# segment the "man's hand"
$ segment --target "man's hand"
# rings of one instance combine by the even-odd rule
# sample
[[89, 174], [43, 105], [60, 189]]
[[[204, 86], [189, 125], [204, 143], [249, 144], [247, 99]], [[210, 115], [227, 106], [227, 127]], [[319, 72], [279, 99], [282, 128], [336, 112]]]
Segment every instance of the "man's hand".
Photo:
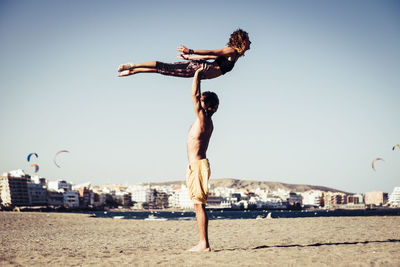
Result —
[[205, 71], [205, 64], [202, 64], [200, 68], [197, 70], [196, 69], [195, 76], [195, 77], [199, 77], [197, 78], [201, 79]]
[[199, 79], [203, 79], [202, 78], [206, 72], [210, 69], [210, 66], [208, 64], [204, 63], [200, 65], [202, 66], [195, 72], [195, 77], [196, 75]]

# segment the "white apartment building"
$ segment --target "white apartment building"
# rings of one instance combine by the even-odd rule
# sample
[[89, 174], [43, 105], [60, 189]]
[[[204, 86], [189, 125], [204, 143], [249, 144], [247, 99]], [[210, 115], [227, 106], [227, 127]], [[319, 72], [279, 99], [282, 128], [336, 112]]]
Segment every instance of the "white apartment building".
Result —
[[321, 206], [322, 196], [323, 198], [323, 192], [321, 191], [316, 191], [310, 190], [312, 191], [307, 191], [302, 193], [303, 199], [303, 205], [309, 206], [313, 206], [317, 207]]
[[190, 200], [188, 188], [184, 185], [182, 185], [180, 190], [177, 191], [178, 196], [178, 200], [179, 206], [181, 209], [193, 209], [193, 202]]
[[151, 189], [150, 185], [145, 185], [147, 186], [137, 186], [131, 189], [130, 191], [132, 195], [132, 201], [139, 203], [143, 203], [145, 202], [149, 203], [153, 202], [155, 198], [154, 191], [155, 190]]
[[179, 208], [179, 196], [177, 192], [175, 191], [169, 195], [168, 202], [170, 207], [173, 208]]
[[234, 189], [234, 188], [221, 187], [217, 187], [211, 190], [211, 188], [209, 191], [214, 193], [215, 196], [220, 196], [225, 198], [229, 197], [235, 192]]
[[51, 190], [57, 191], [61, 190], [68, 191], [72, 190], [72, 184], [67, 182], [68, 181], [62, 180], [57, 180], [55, 181], [49, 181], [48, 184], [48, 189]]
[[288, 199], [289, 197], [289, 192], [283, 189], [279, 188], [278, 190], [274, 191], [272, 191], [272, 195], [276, 197], [278, 197], [284, 200]]
[[284, 209], [288, 208], [284, 204], [281, 198], [277, 197], [269, 197], [264, 200], [266, 209], [267, 208], [274, 209]]
[[400, 187], [394, 187], [393, 191], [390, 195], [389, 198], [389, 202], [391, 206], [396, 207], [400, 207]]

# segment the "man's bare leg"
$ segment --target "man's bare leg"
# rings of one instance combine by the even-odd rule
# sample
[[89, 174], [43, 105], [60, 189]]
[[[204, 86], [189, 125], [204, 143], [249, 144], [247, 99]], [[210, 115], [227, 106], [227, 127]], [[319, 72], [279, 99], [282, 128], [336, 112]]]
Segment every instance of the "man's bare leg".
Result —
[[189, 250], [189, 251], [202, 252], [206, 252], [211, 251], [211, 249], [209, 245], [208, 236], [208, 218], [207, 214], [205, 210], [205, 204], [194, 204], [194, 208], [195, 210], [198, 227], [199, 233], [199, 239], [200, 239], [198, 244]]
[[118, 77], [128, 76], [139, 73], [155, 73], [156, 71], [156, 69], [154, 68], [135, 68], [131, 70], [125, 70], [119, 73]]
[[156, 66], [156, 61], [149, 61], [151, 62], [135, 63], [137, 64], [132, 63], [128, 63], [120, 65], [118, 69], [118, 72], [121, 72], [127, 70], [131, 70], [135, 68], [155, 68]]

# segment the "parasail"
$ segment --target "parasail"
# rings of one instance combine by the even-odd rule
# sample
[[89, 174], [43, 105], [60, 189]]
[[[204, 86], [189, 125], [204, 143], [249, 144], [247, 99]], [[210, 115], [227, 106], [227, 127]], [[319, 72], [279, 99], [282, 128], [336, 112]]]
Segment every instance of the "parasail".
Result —
[[392, 150], [396, 150], [395, 149], [397, 146], [400, 150], [400, 144], [397, 144], [393, 146], [392, 149]]
[[375, 162], [379, 161], [380, 160], [385, 161], [381, 158], [377, 158], [373, 160], [372, 163], [372, 167], [374, 171], [376, 171], [375, 168]]
[[36, 153], [31, 153], [27, 156], [27, 160], [29, 163], [32, 155], [33, 155], [37, 158], [38, 158], [38, 154]]
[[62, 153], [69, 153], [69, 151], [67, 150], [62, 150], [58, 151], [55, 155], [53, 160], [55, 164], [58, 168], [61, 168], [59, 164], [57, 162], [57, 156]]
[[32, 167], [35, 167], [35, 173], [37, 173], [39, 169], [39, 165], [37, 164], [31, 164]]

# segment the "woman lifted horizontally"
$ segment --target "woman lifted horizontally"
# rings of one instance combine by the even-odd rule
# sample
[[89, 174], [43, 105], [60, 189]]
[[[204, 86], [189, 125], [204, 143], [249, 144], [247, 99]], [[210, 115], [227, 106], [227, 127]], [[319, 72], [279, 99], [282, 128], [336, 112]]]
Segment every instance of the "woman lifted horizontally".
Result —
[[[226, 48], [214, 50], [197, 50], [189, 49], [182, 45], [176, 50], [180, 52], [179, 57], [188, 61], [172, 63], [166, 63], [155, 61], [140, 63], [129, 63], [120, 65], [118, 69], [119, 75], [120, 77], [127, 76], [139, 73], [159, 73], [165, 75], [188, 78], [193, 77], [197, 70], [201, 68], [205, 69], [202, 79], [210, 79], [218, 77], [232, 70], [236, 62], [250, 48], [251, 43], [248, 36], [248, 33], [240, 29], [239, 29], [232, 33]], [[192, 56], [191, 54], [196, 54], [196, 56]], [[215, 60], [211, 62], [206, 60]]]

